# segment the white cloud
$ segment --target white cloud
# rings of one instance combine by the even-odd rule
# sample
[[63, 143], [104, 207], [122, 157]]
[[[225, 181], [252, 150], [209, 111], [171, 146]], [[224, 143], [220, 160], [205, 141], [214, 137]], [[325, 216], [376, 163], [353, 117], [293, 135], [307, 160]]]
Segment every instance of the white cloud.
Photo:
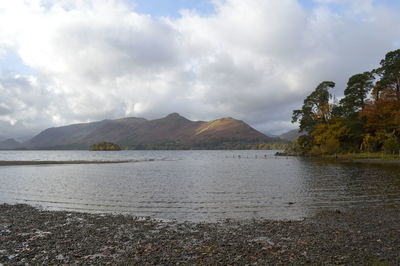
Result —
[[[197, 14], [192, 11], [183, 11], [181, 18], [153, 18], [149, 15], [137, 13], [121, 0], [29, 1], [16, 0], [0, 2], [0, 56], [10, 50], [15, 51], [26, 65], [33, 69], [34, 77], [4, 75], [0, 80], [0, 135], [37, 131], [50, 126], [108, 118], [135, 116], [154, 118], [176, 111], [193, 119], [211, 119], [223, 116], [231, 116], [243, 119], [262, 130], [279, 131], [287, 129], [292, 109], [300, 106], [304, 97], [322, 80], [333, 80], [338, 82], [339, 95], [349, 75], [374, 68], [387, 51], [397, 48], [400, 39], [400, 29], [392, 26], [399, 25], [398, 7], [376, 6], [373, 1], [358, 0], [356, 6], [348, 1], [317, 1], [321, 4], [312, 10], [305, 10], [296, 0], [237, 0], [215, 1], [216, 13], [206, 16]], [[327, 2], [337, 2], [346, 7], [344, 12], [330, 9]]]

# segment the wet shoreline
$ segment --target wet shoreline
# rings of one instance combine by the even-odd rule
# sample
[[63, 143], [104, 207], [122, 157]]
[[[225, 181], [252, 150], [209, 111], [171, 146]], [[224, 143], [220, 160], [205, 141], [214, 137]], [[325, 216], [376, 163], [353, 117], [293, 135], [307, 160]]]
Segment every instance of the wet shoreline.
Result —
[[293, 154], [282, 152], [277, 152], [274, 156], [281, 157], [293, 157], [304, 158], [313, 160], [317, 160], [330, 162], [343, 163], [369, 164], [370, 165], [385, 165], [400, 166], [400, 157], [397, 159], [378, 158], [350, 157], [346, 157], [340, 156], [336, 157], [332, 156], [302, 156], [297, 154]]
[[313, 217], [298, 221], [251, 220], [247, 221], [226, 220], [216, 223], [164, 222], [153, 219], [119, 215], [76, 213], [61, 211], [44, 211], [25, 205], [12, 205], [2, 204], [0, 208], [0, 263], [9, 264], [129, 264], [137, 265], [154, 264], [182, 264], [186, 265], [201, 264], [285, 264], [364, 264], [395, 265], [400, 263], [400, 211], [396, 208], [377, 208], [351, 209], [344, 211], [322, 211]]
[[388, 159], [366, 158], [353, 158], [355, 159], [347, 158], [340, 158], [339, 161], [342, 162], [347, 163], [345, 162], [352, 163], [358, 163], [376, 165], [391, 165], [400, 166], [400, 159], [394, 160], [396, 159]]

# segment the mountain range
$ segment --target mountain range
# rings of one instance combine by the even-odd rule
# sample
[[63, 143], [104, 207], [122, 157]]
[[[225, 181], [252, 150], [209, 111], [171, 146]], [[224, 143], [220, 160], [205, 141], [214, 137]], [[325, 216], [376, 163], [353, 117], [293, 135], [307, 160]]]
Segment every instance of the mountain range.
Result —
[[41, 132], [28, 141], [22, 144], [10, 139], [0, 142], [0, 149], [12, 149], [16, 148], [33, 149], [87, 149], [90, 145], [100, 142], [112, 142], [117, 144], [124, 148], [135, 149], [168, 149], [181, 148], [194, 149], [245, 148], [245, 145], [261, 143], [279, 142], [281, 139], [265, 135], [251, 127], [244, 122], [230, 117], [209, 121], [191, 121], [175, 112], [163, 118], [152, 120], [141, 118], [132, 117], [113, 120], [105, 120], [87, 123], [75, 124], [66, 126], [49, 128]]
[[244, 122], [230, 117], [223, 118], [211, 121], [191, 121], [182, 116], [177, 113], [173, 113], [163, 118], [153, 120], [149, 120], [142, 118], [131, 117], [112, 120], [106, 120], [49, 128], [41, 132], [28, 141], [21, 143], [13, 139], [0, 138], [0, 149], [6, 150], [13, 149], [87, 149], [90, 145], [101, 142], [113, 142], [119, 144], [122, 148], [139, 149], [173, 149], [177, 148], [198, 149], [245, 148], [252, 144], [288, 141], [296, 140], [301, 134], [296, 130], [292, 130], [279, 136], [268, 136], [254, 129]]

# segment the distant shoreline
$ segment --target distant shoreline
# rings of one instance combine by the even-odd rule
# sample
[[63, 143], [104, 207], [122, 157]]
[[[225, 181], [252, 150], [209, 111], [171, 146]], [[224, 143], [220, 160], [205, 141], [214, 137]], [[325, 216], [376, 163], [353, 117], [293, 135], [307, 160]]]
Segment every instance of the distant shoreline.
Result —
[[400, 157], [396, 155], [389, 155], [378, 153], [359, 153], [354, 154], [350, 153], [352, 154], [341, 154], [326, 156], [321, 157], [324, 159], [332, 160], [336, 160], [341, 162], [356, 163], [374, 164], [385, 165], [400, 165]]
[[[336, 159], [337, 161], [351, 163], [361, 163], [370, 164], [389, 165], [396, 165], [400, 166], [400, 159], [385, 159], [369, 158], [371, 159], [363, 158], [353, 158], [355, 159], [347, 158], [340, 158]], [[330, 160], [334, 160], [333, 158], [329, 158]]]
[[211, 148], [188, 147], [183, 147], [175, 148], [177, 147], [169, 148], [125, 148], [125, 147], [120, 150], [90, 150], [87, 148], [39, 148], [31, 149], [23, 148], [25, 149], [20, 148], [16, 149], [0, 149], [0, 151], [95, 151], [93, 152], [102, 151], [231, 151], [229, 150], [236, 151], [250, 150], [259, 151], [271, 151], [282, 150], [282, 148], [247, 148], [249, 147], [241, 148], [230, 148], [232, 147], [224, 148], [219, 147]]
[[125, 163], [134, 162], [134, 160], [124, 160], [104, 161], [86, 161], [79, 160], [75, 161], [0, 161], [0, 166], [14, 166], [35, 165], [64, 165], [71, 164], [69, 165], [80, 164], [108, 164]]
[[377, 164], [382, 165], [400, 165], [400, 155], [397, 159], [393, 156], [386, 156], [388, 155], [382, 157], [375, 154], [365, 155], [367, 154], [353, 154], [349, 155], [343, 154], [324, 156], [311, 156], [313, 155], [304, 156], [296, 154], [281, 152], [277, 152], [274, 156], [289, 157], [297, 157], [317, 159], [325, 160], [334, 162], [351, 163]]

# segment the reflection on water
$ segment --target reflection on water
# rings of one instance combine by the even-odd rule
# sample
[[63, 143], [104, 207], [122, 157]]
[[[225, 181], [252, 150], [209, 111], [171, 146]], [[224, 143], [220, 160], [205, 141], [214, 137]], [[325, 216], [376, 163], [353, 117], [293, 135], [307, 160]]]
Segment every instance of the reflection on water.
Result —
[[0, 160], [118, 160], [131, 159], [141, 161], [136, 163], [101, 165], [72, 165], [14, 166], [0, 167], [0, 202], [13, 203], [26, 203], [52, 209], [73, 210], [95, 212], [114, 212], [168, 219], [200, 221], [213, 221], [226, 218], [246, 218], [296, 219], [312, 214], [322, 208], [340, 209], [345, 208], [359, 208], [372, 206], [393, 207], [400, 207], [400, 172], [398, 167], [331, 163], [291, 157], [274, 157], [272, 152], [258, 151], [134, 151], [112, 152], [62, 151], [9, 151], [0, 153]]

